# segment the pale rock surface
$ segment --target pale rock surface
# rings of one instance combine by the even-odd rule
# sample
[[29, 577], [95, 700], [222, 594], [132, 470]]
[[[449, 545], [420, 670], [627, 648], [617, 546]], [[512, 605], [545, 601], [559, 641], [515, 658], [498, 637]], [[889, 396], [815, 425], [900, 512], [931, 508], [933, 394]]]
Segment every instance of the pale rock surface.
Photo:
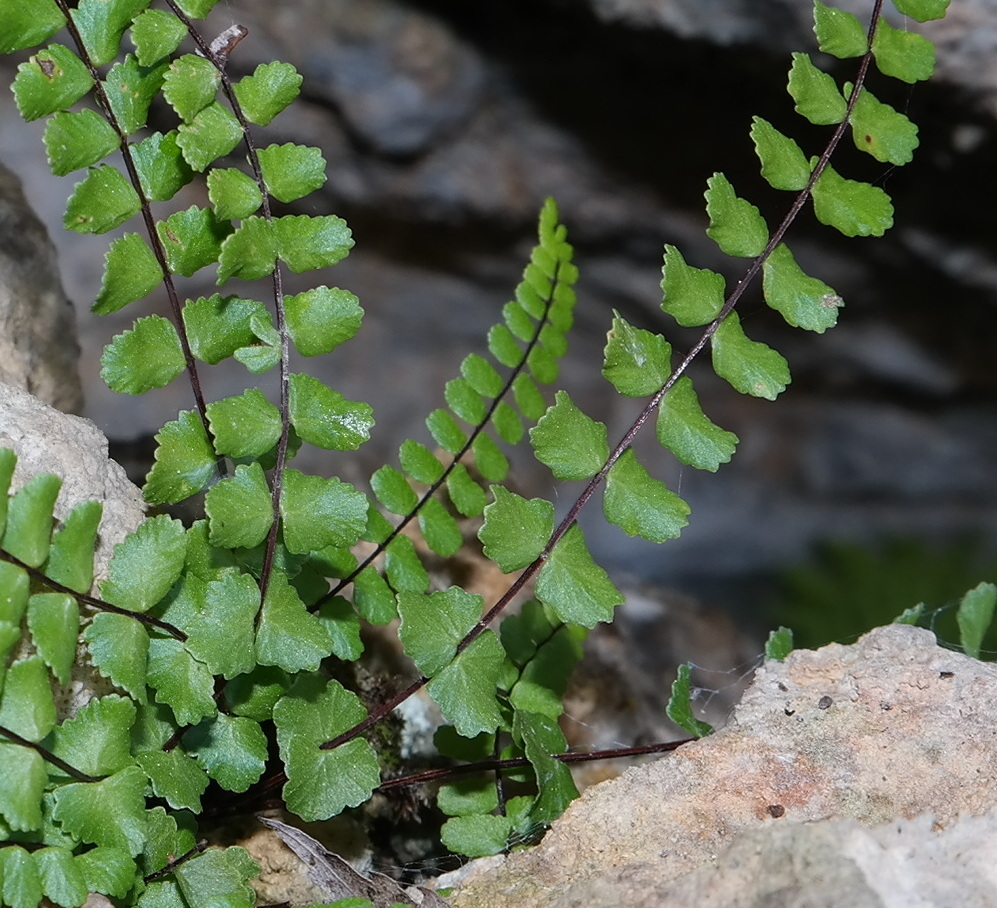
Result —
[[0, 447], [13, 449], [19, 458], [11, 489], [21, 488], [31, 477], [43, 473], [52, 473], [62, 478], [62, 487], [55, 506], [55, 517], [61, 520], [76, 505], [89, 500], [102, 501], [103, 513], [95, 559], [95, 574], [104, 577], [115, 546], [143, 521], [146, 507], [140, 490], [129, 481], [122, 467], [108, 458], [108, 440], [90, 420], [61, 412], [47, 405], [29, 393], [13, 386], [0, 384]]
[[75, 412], [82, 407], [82, 389], [77, 369], [79, 346], [77, 342], [74, 309], [61, 284], [55, 250], [45, 227], [28, 205], [17, 177], [0, 163], [0, 382], [17, 385], [62, 411]]
[[[54, 508], [55, 519], [64, 519], [77, 504], [92, 500], [101, 501], [103, 510], [95, 554], [95, 577], [105, 577], [115, 547], [145, 519], [145, 505], [140, 490], [129, 481], [122, 467], [108, 458], [108, 440], [91, 421], [55, 410], [21, 388], [0, 384], [0, 448], [11, 448], [19, 458], [11, 485], [12, 492], [21, 488], [34, 476], [45, 473], [55, 474], [62, 479], [62, 486]], [[69, 687], [58, 692], [57, 705], [61, 719], [72, 714], [95, 695], [110, 692], [113, 687], [90, 666], [86, 648], [80, 644]]]
[[890, 626], [871, 632], [854, 645], [793, 652], [784, 663], [766, 662], [725, 730], [587, 791], [555, 824], [539, 848], [513, 855], [499, 866], [468, 877], [454, 899], [457, 908], [604, 906], [625, 904], [739, 906], [766, 904], [826, 906], [979, 905], [992, 893], [997, 844], [995, 722], [997, 668], [936, 646], [931, 632], [906, 626]]
[[931, 814], [867, 829], [854, 820], [838, 819], [800, 825], [761, 827], [738, 836], [711, 865], [703, 866], [671, 883], [635, 893], [636, 901], [645, 906], [709, 905], [713, 908], [743, 906], [802, 906], [822, 908], [989, 908], [997, 879], [997, 811], [964, 819], [936, 831]]

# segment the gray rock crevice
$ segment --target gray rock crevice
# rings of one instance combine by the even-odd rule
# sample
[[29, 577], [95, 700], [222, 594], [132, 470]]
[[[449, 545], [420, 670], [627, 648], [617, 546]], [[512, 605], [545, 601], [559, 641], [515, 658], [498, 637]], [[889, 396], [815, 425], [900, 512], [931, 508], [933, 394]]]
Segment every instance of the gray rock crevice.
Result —
[[60, 282], [55, 249], [44, 225], [27, 204], [20, 182], [10, 170], [0, 163], [0, 382], [20, 387], [64, 412], [78, 412], [82, 405], [82, 388], [77, 366], [79, 356], [74, 309]]

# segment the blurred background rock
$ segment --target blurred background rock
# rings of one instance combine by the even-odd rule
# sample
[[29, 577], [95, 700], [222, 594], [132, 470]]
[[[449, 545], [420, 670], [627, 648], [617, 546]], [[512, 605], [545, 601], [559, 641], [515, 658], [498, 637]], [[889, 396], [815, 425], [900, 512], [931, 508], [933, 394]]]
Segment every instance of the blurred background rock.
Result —
[[[825, 134], [799, 119], [785, 90], [790, 50], [813, 47], [808, 1], [757, 3], [741, 0], [363, 0], [221, 0], [209, 23], [215, 33], [238, 21], [251, 30], [229, 61], [234, 76], [276, 57], [294, 63], [305, 77], [302, 100], [258, 141], [318, 144], [328, 160], [328, 184], [293, 210], [344, 215], [354, 230], [358, 248], [341, 266], [291, 281], [290, 293], [321, 281], [357, 292], [367, 312], [364, 332], [332, 356], [306, 365], [349, 397], [373, 402], [378, 423], [373, 441], [358, 453], [313, 459], [308, 466], [361, 481], [410, 436], [428, 441], [421, 419], [442, 401], [442, 388], [467, 352], [483, 349], [485, 332], [510, 296], [531, 246], [538, 208], [546, 195], [557, 198], [581, 267], [576, 335], [561, 378], [578, 403], [620, 435], [638, 407], [619, 400], [599, 375], [601, 350], [614, 307], [639, 326], [665, 331], [679, 350], [693, 341], [659, 311], [661, 244], [676, 244], [696, 266], [717, 268], [735, 282], [744, 263], [722, 259], [705, 235], [703, 189], [713, 171], [722, 169], [775, 226], [790, 200], [763, 185], [748, 133], [752, 114], [764, 116], [816, 154]], [[985, 555], [997, 538], [997, 417], [994, 345], [997, 333], [997, 251], [994, 166], [997, 107], [997, 21], [987, 0], [960, 0], [945, 22], [917, 26], [939, 43], [938, 79], [912, 88], [874, 77], [871, 88], [919, 124], [922, 146], [911, 165], [895, 170], [843, 147], [838, 169], [881, 185], [894, 197], [898, 227], [881, 240], [845, 240], [804, 213], [789, 242], [804, 268], [832, 285], [846, 300], [840, 327], [822, 337], [788, 330], [752, 290], [740, 307], [747, 331], [787, 355], [795, 381], [775, 405], [739, 396], [712, 375], [707, 362], [692, 371], [708, 415], [742, 439], [737, 456], [714, 476], [681, 467], [649, 437], [638, 444], [646, 463], [692, 504], [693, 514], [682, 539], [660, 546], [635, 542], [590, 513], [585, 524], [593, 548], [610, 571], [706, 597], [762, 625], [772, 577], [826, 540], [914, 539], [930, 557], [932, 546], [975, 535]], [[63, 283], [78, 308], [86, 414], [118, 444], [144, 439], [191, 402], [184, 383], [135, 399], [112, 395], [98, 379], [103, 344], [140, 314], [166, 310], [164, 294], [101, 320], [86, 314], [97, 289], [108, 238], [67, 235], [58, 225], [72, 181], [48, 176], [41, 143], [42, 124], [20, 124], [9, 91], [0, 95], [0, 158], [18, 174], [59, 249]], [[258, 381], [239, 368], [206, 369], [209, 394], [219, 398]], [[526, 459], [517, 467], [516, 483], [530, 495], [552, 494], [551, 479]], [[213, 275], [206, 271], [181, 285], [189, 297], [214, 292]], [[178, 199], [180, 207], [207, 202], [193, 186]], [[168, 111], [155, 110], [151, 126], [171, 129]], [[850, 0], [836, 4], [866, 15], [872, 3]], [[851, 78], [852, 65], [832, 63], [840, 79]], [[0, 81], [10, 84], [15, 64], [7, 60]], [[565, 508], [570, 488], [555, 493]]]

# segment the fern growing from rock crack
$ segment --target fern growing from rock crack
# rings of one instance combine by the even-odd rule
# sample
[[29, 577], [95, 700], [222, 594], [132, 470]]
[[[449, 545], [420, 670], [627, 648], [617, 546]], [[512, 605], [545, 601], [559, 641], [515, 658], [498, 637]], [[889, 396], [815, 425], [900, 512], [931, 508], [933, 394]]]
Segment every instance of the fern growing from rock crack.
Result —
[[[774, 400], [791, 380], [781, 354], [746, 336], [734, 307], [758, 275], [765, 301], [791, 325], [819, 333], [835, 325], [842, 301], [831, 287], [801, 271], [784, 239], [789, 227], [808, 201], [819, 220], [850, 236], [882, 234], [893, 222], [892, 203], [882, 188], [837, 174], [829, 159], [845, 134], [879, 162], [903, 165], [918, 144], [915, 126], [863, 88], [869, 66], [909, 83], [929, 77], [935, 61], [928, 40], [888, 25], [876, 0], [868, 30], [852, 14], [815, 2], [815, 27], [821, 51], [859, 63], [853, 82], [840, 86], [803, 54], [794, 54], [788, 92], [809, 123], [833, 127], [816, 156], [758, 117], [750, 129], [764, 179], [775, 189], [795, 194], [786, 218], [773, 230], [720, 172], [707, 183], [708, 234], [723, 252], [751, 263], [729, 293], [722, 275], [691, 266], [673, 246], [665, 247], [662, 309], [682, 327], [703, 329], [690, 351], [678, 355], [663, 336], [613, 316], [601, 372], [620, 395], [647, 400], [631, 428], [616, 442], [562, 390], [548, 407], [542, 388], [555, 383], [572, 321], [576, 267], [553, 201], [540, 214], [538, 240], [519, 286], [488, 337], [489, 356], [469, 355], [445, 390], [446, 406], [427, 416], [428, 439], [403, 441], [397, 459], [372, 475], [369, 493], [339, 479], [307, 475], [290, 466], [301, 445], [348, 453], [366, 442], [374, 425], [372, 408], [291, 367], [291, 348], [304, 357], [332, 354], [360, 330], [364, 310], [348, 290], [323, 285], [287, 296], [283, 276], [334, 267], [354, 245], [347, 223], [337, 216], [276, 215], [270, 203], [301, 200], [324, 184], [326, 161], [315, 147], [257, 144], [259, 134], [298, 94], [301, 78], [289, 64], [272, 62], [233, 82], [226, 58], [243, 36], [238, 26], [210, 44], [193, 23], [208, 14], [215, 0], [81, 0], [5, 0], [0, 18], [0, 52], [34, 48], [66, 28], [66, 43], [51, 42], [20, 64], [12, 89], [24, 119], [48, 118], [44, 145], [54, 175], [85, 171], [66, 207], [66, 228], [101, 235], [138, 217], [143, 227], [111, 242], [94, 312], [114, 313], [165, 285], [173, 317], [142, 316], [104, 350], [101, 375], [113, 390], [140, 395], [187, 375], [194, 405], [162, 428], [144, 493], [151, 504], [174, 504], [204, 492], [204, 517], [188, 528], [168, 516], [153, 517], [118, 547], [108, 575], [91, 596], [92, 554], [100, 508], [81, 507], [53, 533], [52, 508], [58, 480], [41, 477], [7, 500], [13, 458], [0, 458], [0, 502], [7, 512], [0, 553], [1, 736], [0, 873], [4, 903], [31, 908], [44, 896], [63, 906], [78, 906], [92, 890], [138, 905], [251, 905], [255, 865], [240, 848], [204, 850], [194, 831], [208, 784], [244, 793], [265, 776], [271, 721], [282, 768], [275, 778], [287, 808], [306, 820], [324, 819], [362, 804], [382, 785], [382, 766], [366, 733], [424, 686], [447, 721], [435, 738], [440, 754], [498, 770], [514, 768], [527, 792], [506, 801], [490, 775], [454, 777], [439, 790], [446, 846], [465, 855], [491, 854], [556, 819], [576, 793], [565, 760], [561, 697], [587, 629], [610, 620], [623, 597], [589, 553], [576, 517], [601, 489], [604, 517], [628, 534], [660, 542], [679, 535], [690, 508], [637, 458], [630, 444], [650, 421], [662, 446], [687, 466], [713, 471], [730, 459], [739, 440], [704, 414], [686, 370], [709, 346], [714, 371], [740, 393]], [[372, 707], [323, 667], [362, 656], [361, 623], [385, 625], [397, 618], [400, 644], [421, 677]], [[459, 588], [434, 589], [414, 535], [445, 559], [465, 544], [458, 522], [440, 500], [444, 490], [456, 514], [483, 520], [479, 535], [486, 556], [516, 580], [494, 603]], [[503, 448], [526, 440], [558, 481], [585, 483], [560, 522], [550, 501], [523, 498], [504, 485], [509, 467]], [[117, 689], [58, 721], [50, 681], [67, 684], [82, 609], [88, 659]], [[211, 401], [204, 390], [210, 367], [232, 358], [248, 369], [245, 392]], [[222, 293], [184, 300], [177, 279], [214, 266]], [[204, 174], [209, 205], [158, 214], [197, 174]], [[684, 705], [688, 674], [680, 675], [670, 714], [693, 735], [708, 731]], [[947, 0], [893, 0], [899, 11], [920, 21], [943, 16]], [[144, 130], [153, 100], [165, 100], [177, 124], [165, 133]], [[268, 285], [268, 303], [223, 292], [234, 279]], [[278, 373], [276, 401], [252, 385], [252, 375]], [[524, 589], [533, 598], [491, 628]], [[246, 167], [222, 163], [242, 143]], [[779, 634], [768, 653], [784, 655], [789, 641]]]

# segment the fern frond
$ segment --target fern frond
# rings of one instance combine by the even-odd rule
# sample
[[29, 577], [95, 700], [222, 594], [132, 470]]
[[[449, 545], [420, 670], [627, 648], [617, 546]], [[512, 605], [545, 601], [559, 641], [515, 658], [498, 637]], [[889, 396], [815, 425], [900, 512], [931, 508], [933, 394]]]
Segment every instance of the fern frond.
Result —
[[[377, 546], [359, 567], [332, 589], [331, 597], [368, 568], [383, 551], [387, 551], [389, 568], [393, 547], [405, 549], [404, 559], [410, 563], [414, 554], [401, 532], [415, 519], [428, 550], [443, 558], [453, 555], [464, 541], [454, 517], [442, 506], [437, 496], [444, 485], [457, 512], [468, 517], [479, 516], [495, 493], [488, 485], [503, 482], [508, 472], [508, 463], [499, 443], [515, 444], [522, 438], [525, 424], [534, 424], [542, 414], [543, 398], [538, 386], [556, 380], [557, 362], [566, 352], [566, 333], [572, 325], [577, 271], [571, 261], [573, 252], [552, 200], [546, 202], [540, 214], [537, 244], [512, 301], [503, 308], [503, 321], [488, 331], [490, 360], [477, 354], [467, 355], [460, 365], [461, 376], [448, 382], [445, 389], [446, 408], [435, 409], [425, 420], [432, 439], [448, 455], [441, 460], [424, 444], [410, 439], [399, 447], [399, 469], [386, 464], [371, 477], [373, 494], [385, 511], [399, 519], [367, 537]], [[463, 462], [471, 456], [478, 479]], [[429, 578], [415, 587], [425, 591]], [[379, 616], [387, 614], [387, 608], [380, 607]], [[498, 369], [509, 370], [504, 379]]]

